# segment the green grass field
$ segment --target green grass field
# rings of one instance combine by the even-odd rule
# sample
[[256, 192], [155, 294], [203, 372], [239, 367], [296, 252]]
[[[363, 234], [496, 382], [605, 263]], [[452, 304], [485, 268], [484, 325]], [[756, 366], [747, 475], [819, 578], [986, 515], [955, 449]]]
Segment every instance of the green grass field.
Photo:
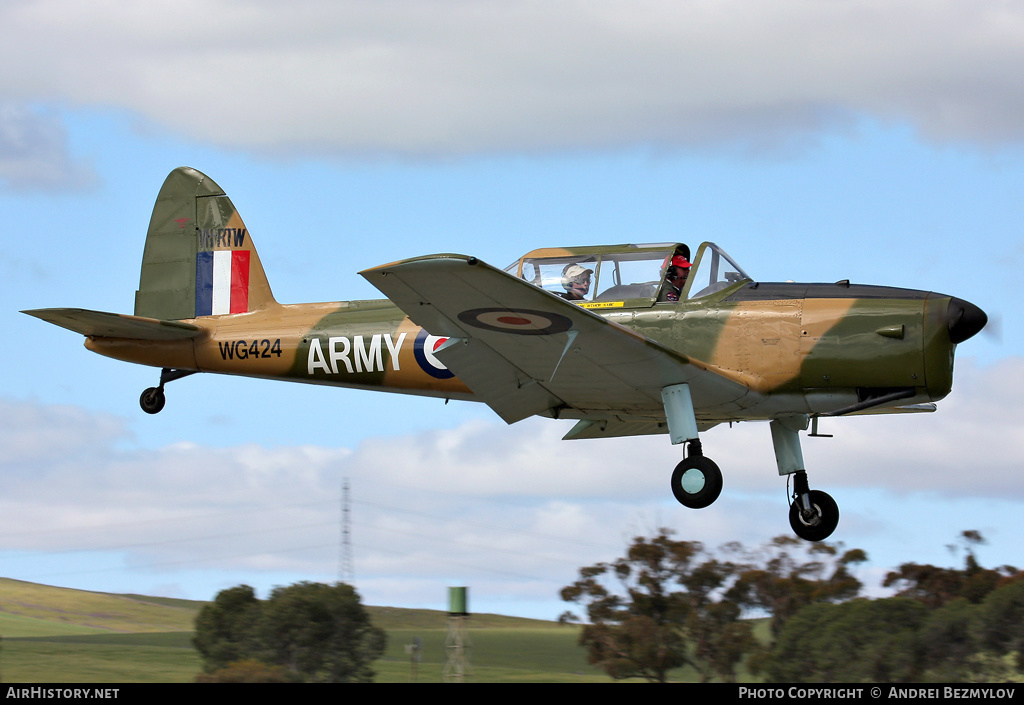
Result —
[[[191, 682], [201, 670], [201, 661], [190, 640], [194, 619], [204, 603], [142, 596], [94, 593], [0, 579], [0, 681], [11, 683], [70, 683]], [[601, 671], [587, 664], [584, 650], [577, 646], [578, 627], [495, 615], [473, 615], [468, 622], [469, 648], [467, 682], [611, 682]], [[443, 682], [446, 654], [447, 616], [443, 612], [368, 606], [374, 622], [389, 634], [386, 655], [374, 664], [378, 683]], [[420, 662], [414, 666], [405, 648], [419, 636], [423, 645]], [[677, 680], [694, 681], [697, 675], [690, 668], [673, 674]]]

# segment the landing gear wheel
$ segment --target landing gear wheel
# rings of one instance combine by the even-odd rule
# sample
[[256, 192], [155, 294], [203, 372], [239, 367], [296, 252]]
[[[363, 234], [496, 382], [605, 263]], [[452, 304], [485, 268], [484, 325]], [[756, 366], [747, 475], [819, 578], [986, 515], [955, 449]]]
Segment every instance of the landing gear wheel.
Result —
[[716, 464], [708, 458], [701, 455], [696, 455], [685, 459], [678, 464], [672, 474], [671, 485], [674, 496], [680, 503], [689, 508], [697, 509], [709, 506], [718, 498], [723, 486], [722, 473]]
[[839, 523], [839, 511], [838, 506], [831, 496], [822, 491], [812, 489], [809, 493], [812, 511], [810, 516], [805, 516], [801, 510], [798, 500], [794, 500], [790, 506], [789, 519], [792, 529], [802, 539], [815, 542], [825, 540], [833, 533]]
[[139, 400], [142, 410], [149, 414], [156, 414], [162, 410], [166, 401], [164, 393], [162, 389], [158, 387], [150, 387], [143, 391]]

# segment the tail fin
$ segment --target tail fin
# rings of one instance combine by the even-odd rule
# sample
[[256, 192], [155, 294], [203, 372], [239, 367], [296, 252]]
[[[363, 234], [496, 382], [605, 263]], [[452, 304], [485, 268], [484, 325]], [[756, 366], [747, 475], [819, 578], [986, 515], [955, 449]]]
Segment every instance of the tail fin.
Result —
[[230, 200], [214, 181], [199, 171], [181, 166], [167, 177], [156, 200], [145, 244], [139, 289], [136, 293], [135, 316], [165, 320], [195, 319], [201, 316], [255, 311], [276, 305], [261, 262], [246, 228]]

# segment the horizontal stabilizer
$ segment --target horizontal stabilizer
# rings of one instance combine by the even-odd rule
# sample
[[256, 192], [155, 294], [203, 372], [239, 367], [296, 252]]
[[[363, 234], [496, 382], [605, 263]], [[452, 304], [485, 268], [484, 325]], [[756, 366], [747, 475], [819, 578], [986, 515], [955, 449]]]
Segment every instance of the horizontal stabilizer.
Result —
[[115, 338], [156, 341], [179, 340], [194, 338], [202, 333], [202, 329], [194, 325], [178, 322], [73, 308], [52, 308], [21, 311], [24, 313], [89, 337]]

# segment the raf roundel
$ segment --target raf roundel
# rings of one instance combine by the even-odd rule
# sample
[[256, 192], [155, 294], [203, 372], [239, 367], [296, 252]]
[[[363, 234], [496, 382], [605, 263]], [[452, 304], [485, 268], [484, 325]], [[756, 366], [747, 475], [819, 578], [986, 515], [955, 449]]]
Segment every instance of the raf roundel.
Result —
[[572, 326], [572, 320], [559, 314], [542, 311], [518, 309], [490, 308], [481, 308], [464, 311], [458, 314], [459, 320], [471, 326], [490, 331], [523, 335], [551, 335], [568, 331]]
[[448, 379], [455, 377], [453, 373], [435, 357], [434, 352], [449, 338], [430, 335], [426, 330], [421, 329], [414, 342], [414, 356], [419, 367], [428, 374], [437, 379]]

